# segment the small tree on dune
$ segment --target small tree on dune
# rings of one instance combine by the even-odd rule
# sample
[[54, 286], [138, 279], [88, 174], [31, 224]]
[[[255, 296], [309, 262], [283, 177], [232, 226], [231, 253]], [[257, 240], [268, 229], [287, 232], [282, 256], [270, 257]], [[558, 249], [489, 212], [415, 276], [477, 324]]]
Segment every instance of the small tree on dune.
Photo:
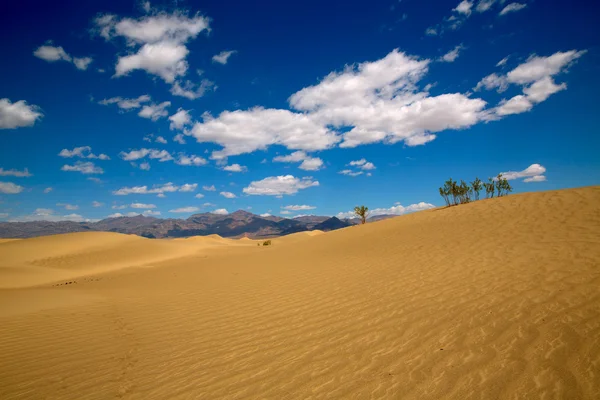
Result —
[[472, 191], [474, 195], [475, 200], [479, 200], [479, 194], [482, 188], [482, 182], [477, 176], [473, 182], [471, 182]]
[[486, 198], [492, 198], [494, 197], [495, 189], [495, 183], [493, 179], [491, 178], [490, 177], [488, 182], [483, 184], [486, 191]]
[[504, 196], [508, 194], [508, 193], [512, 191], [512, 188], [506, 178], [503, 178], [502, 174], [499, 174], [496, 179], [495, 183], [498, 197]]
[[442, 186], [444, 187], [440, 187], [439, 190], [440, 195], [444, 198], [446, 205], [446, 206], [450, 206], [450, 201], [448, 196], [450, 195], [449, 190], [448, 192], [446, 186]]
[[365, 224], [366, 223], [366, 219], [368, 215], [368, 207], [362, 206], [357, 206], [354, 208], [354, 212], [361, 220], [361, 224]]

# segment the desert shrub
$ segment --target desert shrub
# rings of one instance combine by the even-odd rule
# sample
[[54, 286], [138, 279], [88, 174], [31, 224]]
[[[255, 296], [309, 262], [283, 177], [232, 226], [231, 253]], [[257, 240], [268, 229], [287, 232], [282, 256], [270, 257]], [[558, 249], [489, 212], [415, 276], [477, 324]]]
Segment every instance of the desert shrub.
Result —
[[482, 188], [482, 182], [477, 176], [473, 182], [471, 182], [471, 186], [474, 196], [475, 200], [479, 200], [479, 194]]
[[489, 178], [489, 182], [483, 182], [478, 178], [469, 184], [462, 180], [459, 184], [451, 178], [446, 181], [443, 186], [439, 188], [439, 193], [444, 199], [446, 206], [449, 206], [468, 203], [475, 200], [479, 200], [480, 196], [480, 192], [483, 188], [486, 194], [486, 198], [493, 198], [496, 193], [498, 197], [507, 195], [513, 190], [508, 181], [500, 174], [495, 178]]
[[354, 208], [354, 213], [361, 219], [361, 223], [364, 224], [366, 223], [366, 220], [368, 216], [368, 207], [362, 206], [358, 206]]
[[493, 179], [491, 178], [489, 178], [489, 182], [485, 183], [483, 183], [486, 193], [486, 198], [492, 198], [494, 197], [495, 189], [495, 183]]
[[272, 240], [268, 240], [264, 241], [262, 245], [264, 246], [268, 246], [272, 244], [271, 241]]
[[496, 179], [495, 183], [496, 189], [498, 196], [499, 197], [507, 195], [508, 193], [512, 191], [512, 188], [509, 183], [507, 179], [502, 177], [502, 174], [499, 174]]

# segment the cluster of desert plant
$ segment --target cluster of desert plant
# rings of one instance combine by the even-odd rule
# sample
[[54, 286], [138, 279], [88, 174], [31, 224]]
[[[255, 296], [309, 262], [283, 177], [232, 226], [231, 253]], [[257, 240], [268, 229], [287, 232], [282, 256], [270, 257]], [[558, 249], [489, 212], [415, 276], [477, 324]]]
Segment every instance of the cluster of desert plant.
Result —
[[354, 212], [361, 220], [361, 224], [365, 224], [368, 216], [368, 207], [365, 207], [364, 205], [362, 206], [357, 206], [354, 208]]
[[271, 240], [267, 240], [265, 241], [264, 241], [262, 245], [264, 246], [268, 246], [271, 245]]
[[444, 186], [439, 188], [439, 193], [444, 199], [447, 206], [450, 206], [467, 203], [480, 199], [480, 193], [484, 188], [486, 198], [500, 197], [504, 196], [511, 192], [512, 188], [507, 179], [502, 177], [501, 173], [495, 178], [489, 178], [489, 182], [482, 182], [478, 177], [468, 185], [463, 179], [459, 184], [451, 178], [444, 183]]

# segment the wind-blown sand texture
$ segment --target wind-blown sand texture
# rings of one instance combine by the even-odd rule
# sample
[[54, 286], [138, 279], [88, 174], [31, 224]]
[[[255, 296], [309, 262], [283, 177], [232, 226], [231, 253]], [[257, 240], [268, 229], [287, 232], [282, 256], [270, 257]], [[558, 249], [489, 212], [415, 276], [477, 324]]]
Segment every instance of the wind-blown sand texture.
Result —
[[600, 399], [600, 187], [589, 188], [517, 195], [448, 208], [432, 210], [313, 236], [302, 233], [272, 240], [273, 246], [257, 246], [255, 241], [212, 238], [154, 240], [109, 233], [79, 233], [0, 243], [0, 326], [0, 399], [354, 399], [441, 399]]

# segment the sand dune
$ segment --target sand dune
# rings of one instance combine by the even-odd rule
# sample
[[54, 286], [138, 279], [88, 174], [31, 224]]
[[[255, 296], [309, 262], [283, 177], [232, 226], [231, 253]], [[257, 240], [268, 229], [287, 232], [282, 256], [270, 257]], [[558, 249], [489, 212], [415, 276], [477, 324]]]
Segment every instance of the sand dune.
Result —
[[[0, 281], [3, 287], [35, 287], [0, 290], [0, 399], [321, 399], [328, 398], [351, 399], [516, 399], [600, 399], [600, 187], [570, 190], [516, 195], [449, 208], [436, 209], [318, 235], [299, 234], [273, 239], [273, 246], [264, 247], [248, 241], [207, 238], [156, 241], [116, 234], [64, 235], [0, 244]], [[49, 279], [72, 269], [81, 274], [76, 284], [53, 286]], [[151, 265], [155, 268], [125, 268], [132, 265]]]

